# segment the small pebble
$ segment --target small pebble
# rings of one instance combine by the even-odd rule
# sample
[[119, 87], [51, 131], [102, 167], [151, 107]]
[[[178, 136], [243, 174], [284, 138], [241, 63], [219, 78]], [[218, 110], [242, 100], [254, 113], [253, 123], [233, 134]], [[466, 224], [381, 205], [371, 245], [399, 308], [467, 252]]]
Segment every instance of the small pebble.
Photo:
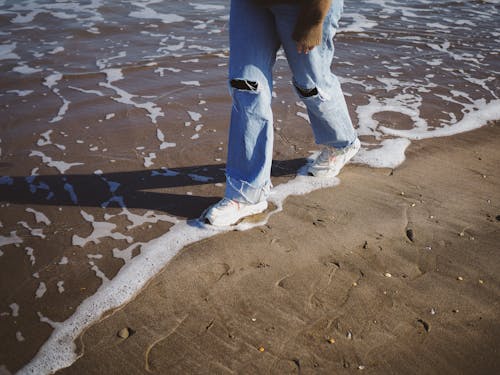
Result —
[[253, 321], [251, 322], [256, 322], [257, 319], [255, 318], [250, 319]]
[[479, 284], [484, 284], [484, 281], [480, 279], [478, 280]]
[[465, 234], [463, 231], [459, 233], [460, 238], [461, 237], [465, 236]]
[[357, 282], [353, 282], [352, 284], [354, 287], [358, 285]]
[[453, 313], [457, 313], [460, 311], [457, 309], [453, 309], [452, 311]]
[[458, 281], [463, 281], [464, 280], [463, 277], [459, 276], [457, 278]]
[[352, 338], [352, 334], [349, 330], [346, 335], [347, 339], [351, 340]]
[[330, 337], [327, 341], [329, 342], [327, 343], [334, 344], [335, 343], [335, 339], [331, 338]]
[[384, 276], [388, 278], [391, 278], [392, 276], [392, 274], [387, 272], [383, 274], [385, 275]]
[[264, 352], [265, 350], [265, 348], [261, 346], [261, 347], [258, 348], [259, 352]]
[[121, 338], [126, 339], [130, 336], [130, 332], [128, 328], [124, 328], [120, 330], [117, 335]]
[[364, 370], [365, 368], [365, 366], [361, 365], [359, 365], [358, 368], [358, 370]]

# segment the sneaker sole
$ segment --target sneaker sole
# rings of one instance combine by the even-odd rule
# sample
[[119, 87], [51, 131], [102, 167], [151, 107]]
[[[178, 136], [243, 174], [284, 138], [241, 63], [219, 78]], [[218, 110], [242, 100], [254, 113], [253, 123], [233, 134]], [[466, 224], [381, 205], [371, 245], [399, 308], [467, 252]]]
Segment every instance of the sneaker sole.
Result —
[[249, 216], [261, 213], [268, 208], [268, 201], [263, 201], [249, 207], [245, 207], [233, 215], [226, 215], [222, 217], [214, 219], [207, 217], [204, 218], [212, 225], [215, 226], [228, 226], [233, 225], [239, 222], [240, 220]]

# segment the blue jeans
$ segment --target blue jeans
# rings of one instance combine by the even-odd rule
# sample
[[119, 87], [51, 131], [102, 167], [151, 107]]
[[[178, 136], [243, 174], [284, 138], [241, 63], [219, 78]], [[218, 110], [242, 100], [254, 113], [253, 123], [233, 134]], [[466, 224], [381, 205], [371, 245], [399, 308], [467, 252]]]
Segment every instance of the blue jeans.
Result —
[[246, 203], [257, 203], [266, 199], [271, 187], [270, 175], [273, 151], [273, 115], [271, 107], [272, 95], [272, 72], [278, 49], [283, 46], [292, 74], [296, 92], [306, 105], [316, 143], [341, 148], [348, 146], [356, 140], [356, 135], [338, 79], [330, 70], [334, 52], [333, 40], [343, 8], [343, 0], [335, 0], [324, 22], [322, 43], [307, 54], [299, 54], [292, 35], [299, 13], [299, 4], [280, 4], [268, 8], [257, 5], [253, 0], [232, 0], [230, 15], [230, 53], [229, 74], [230, 88], [233, 101], [229, 134], [226, 176], [227, 183], [225, 197]]

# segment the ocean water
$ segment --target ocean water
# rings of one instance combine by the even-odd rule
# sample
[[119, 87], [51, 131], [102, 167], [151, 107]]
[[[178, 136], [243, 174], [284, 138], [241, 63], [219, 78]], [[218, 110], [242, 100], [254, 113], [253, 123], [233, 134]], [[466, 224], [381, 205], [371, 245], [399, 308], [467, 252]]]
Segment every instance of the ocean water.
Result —
[[[0, 267], [1, 273], [0, 338], [9, 348], [0, 354], [0, 372], [48, 373], [71, 364], [78, 358], [72, 341], [106, 311], [129, 301], [177, 252], [190, 243], [228, 230], [211, 228], [195, 220], [209, 204], [216, 202], [223, 192], [230, 101], [226, 81], [228, 57], [228, 1], [191, 2], [150, 0], [144, 1], [14, 1], [0, 1]], [[340, 78], [363, 148], [354, 161], [374, 167], [394, 168], [404, 162], [406, 147], [419, 139], [448, 136], [475, 129], [500, 119], [499, 78], [500, 5], [498, 1], [430, 1], [348, 0], [335, 44], [337, 54], [332, 68]], [[275, 118], [274, 209], [257, 223], [243, 222], [236, 229], [244, 230], [266, 222], [268, 216], [280, 211], [285, 197], [335, 185], [340, 181], [309, 178], [299, 171], [318, 148], [313, 142], [305, 108], [293, 92], [285, 55], [280, 52], [275, 70], [274, 112]]]

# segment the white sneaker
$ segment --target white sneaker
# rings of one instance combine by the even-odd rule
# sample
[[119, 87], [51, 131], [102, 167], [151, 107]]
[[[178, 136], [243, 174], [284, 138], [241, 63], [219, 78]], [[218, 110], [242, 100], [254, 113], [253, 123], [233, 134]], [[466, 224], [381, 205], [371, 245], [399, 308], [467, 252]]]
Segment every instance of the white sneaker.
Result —
[[263, 201], [256, 204], [249, 204], [235, 201], [224, 197], [222, 200], [210, 207], [204, 216], [213, 226], [227, 226], [235, 224], [241, 219], [248, 216], [260, 213], [266, 210], [268, 206], [267, 201]]
[[316, 177], [333, 177], [338, 175], [340, 171], [344, 166], [359, 150], [361, 145], [359, 139], [356, 139], [353, 144], [342, 149], [338, 149], [333, 147], [325, 147], [320, 154], [308, 169], [308, 173]]

